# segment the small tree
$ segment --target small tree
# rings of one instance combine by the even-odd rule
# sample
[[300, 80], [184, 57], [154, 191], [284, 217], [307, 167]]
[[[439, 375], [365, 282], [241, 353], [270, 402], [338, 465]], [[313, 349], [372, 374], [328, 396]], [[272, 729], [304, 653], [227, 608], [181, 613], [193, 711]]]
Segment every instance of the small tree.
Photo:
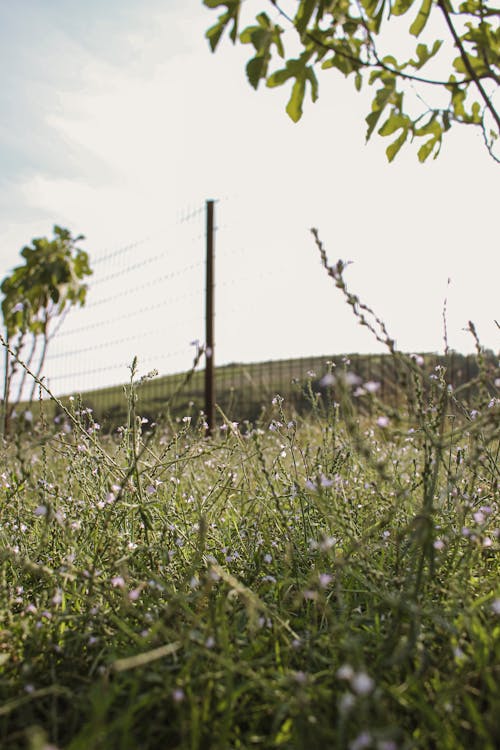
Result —
[[[3, 281], [0, 288], [4, 296], [1, 307], [6, 331], [6, 342], [16, 357], [11, 357], [6, 347], [3, 405], [4, 431], [7, 432], [10, 418], [16, 405], [22, 400], [27, 374], [25, 369], [21, 375], [15, 395], [12, 399], [13, 378], [18, 368], [17, 358], [23, 358], [29, 369], [37, 361], [35, 373], [38, 378], [42, 375], [49, 342], [53, 339], [70, 308], [75, 305], [84, 306], [88, 286], [81, 280], [92, 273], [87, 252], [76, 246], [85, 237], [81, 235], [73, 237], [69, 231], [56, 225], [53, 230], [54, 237], [51, 241], [45, 237], [32, 239], [32, 245], [23, 247], [21, 254], [25, 262], [17, 267]], [[37, 384], [33, 381], [28, 400], [32, 404]], [[57, 325], [52, 325], [57, 319]]]

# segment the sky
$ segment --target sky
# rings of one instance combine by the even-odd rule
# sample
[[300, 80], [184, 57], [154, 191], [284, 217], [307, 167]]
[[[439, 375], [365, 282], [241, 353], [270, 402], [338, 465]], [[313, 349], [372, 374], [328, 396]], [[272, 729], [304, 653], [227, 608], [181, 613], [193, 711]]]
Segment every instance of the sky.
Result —
[[[484, 149], [481, 133], [466, 127], [452, 129], [437, 160], [419, 164], [414, 146], [406, 147], [391, 165], [385, 157], [386, 140], [376, 136], [365, 145], [365, 121], [373, 91], [355, 92], [353, 83], [328, 70], [321, 73], [319, 102], [306, 102], [303, 119], [296, 125], [285, 115], [288, 88], [252, 90], [243, 71], [250, 50], [224, 42], [213, 56], [203, 35], [217, 17], [197, 0], [49, 0], [0, 1], [0, 274], [3, 279], [20, 261], [19, 251], [36, 236], [50, 236], [55, 223], [83, 234], [94, 270], [85, 309], [69, 313], [52, 345], [47, 375], [58, 392], [124, 381], [127, 363], [137, 353], [141, 367], [174, 373], [190, 365], [194, 340], [204, 341], [203, 305], [204, 201], [216, 199], [216, 364], [314, 355], [381, 351], [381, 346], [359, 325], [322, 268], [309, 228], [317, 226], [331, 262], [350, 260], [346, 278], [350, 288], [384, 320], [397, 345], [405, 351], [444, 351], [443, 306], [446, 298], [446, 327], [449, 347], [468, 353], [475, 348], [466, 323], [474, 321], [483, 345], [498, 352], [498, 282], [500, 266], [498, 235], [499, 168]], [[250, 0], [246, 4], [249, 20], [268, 3]]]

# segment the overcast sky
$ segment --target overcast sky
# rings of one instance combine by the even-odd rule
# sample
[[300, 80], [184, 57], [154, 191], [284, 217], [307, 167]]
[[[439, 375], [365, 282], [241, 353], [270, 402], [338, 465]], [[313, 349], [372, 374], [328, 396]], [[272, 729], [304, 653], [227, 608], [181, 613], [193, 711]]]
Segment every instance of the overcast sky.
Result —
[[[246, 82], [244, 66], [249, 50], [223, 44], [215, 56], [210, 53], [203, 33], [217, 18], [197, 0], [0, 0], [0, 272], [3, 278], [19, 261], [19, 250], [35, 236], [49, 235], [55, 222], [85, 235], [91, 262], [131, 242], [154, 237], [133, 251], [133, 264], [175, 245], [181, 255], [179, 269], [204, 258], [201, 222], [187, 222], [189, 232], [180, 243], [178, 220], [209, 198], [218, 199], [217, 324], [217, 362], [250, 361], [291, 356], [379, 350], [377, 343], [355, 321], [322, 269], [308, 228], [318, 227], [332, 262], [340, 258], [353, 261], [346, 275], [352, 290], [383, 317], [402, 350], [443, 351], [442, 305], [446, 295], [449, 345], [460, 351], [473, 351], [473, 342], [463, 328], [473, 319], [484, 345], [498, 351], [498, 288], [500, 265], [498, 233], [499, 168], [487, 154], [480, 133], [468, 128], [456, 129], [446, 138], [439, 159], [419, 165], [415, 147], [407, 147], [392, 165], [386, 162], [386, 141], [378, 136], [365, 146], [364, 136], [371, 91], [356, 94], [352, 83], [327, 70], [320, 75], [320, 101], [306, 104], [302, 122], [293, 125], [284, 111], [289, 89], [253, 91]], [[203, 335], [200, 274], [196, 281], [180, 273], [169, 286], [146, 289], [138, 305], [164, 298], [186, 298], [168, 313], [169, 334], [148, 341], [148, 359], [167, 371], [185, 366], [175, 358], [162, 366], [159, 357]], [[115, 318], [129, 314], [123, 321], [103, 332], [91, 314], [92, 284], [88, 310], [65, 322], [67, 351], [79, 349], [70, 332], [92, 320], [94, 344], [137, 336], [147, 323], [134, 315], [126, 294], [114, 304]], [[108, 281], [107, 296], [119, 293], [128, 277], [115, 264], [116, 282]], [[119, 363], [134, 356], [133, 342], [125, 342], [116, 356]], [[266, 3], [253, 0], [246, 7], [259, 11]], [[130, 254], [124, 253], [122, 270], [131, 264]]]

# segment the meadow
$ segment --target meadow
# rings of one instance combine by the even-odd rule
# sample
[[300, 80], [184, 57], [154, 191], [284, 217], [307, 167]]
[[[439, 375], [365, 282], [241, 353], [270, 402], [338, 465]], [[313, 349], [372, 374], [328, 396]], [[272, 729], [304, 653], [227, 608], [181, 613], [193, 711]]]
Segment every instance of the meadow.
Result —
[[77, 399], [58, 406], [58, 424], [42, 410], [28, 434], [18, 431], [2, 448], [0, 527], [1, 590], [0, 673], [0, 747], [7, 749], [52, 750], [297, 748], [494, 750], [500, 740], [500, 599], [498, 555], [498, 374], [479, 356], [475, 407], [463, 403], [461, 387], [453, 389], [442, 366], [428, 375], [418, 359], [395, 354], [408, 372], [405, 408], [393, 409], [380, 399], [376, 381], [361, 382], [348, 361], [331, 371], [326, 394], [310, 389], [310, 414], [300, 415], [277, 393], [261, 421], [235, 424], [221, 414], [218, 434], [207, 438], [202, 414], [152, 424], [141, 414], [141, 390], [148, 384], [133, 369], [125, 397], [127, 418], [114, 436], [104, 436], [91, 410]]

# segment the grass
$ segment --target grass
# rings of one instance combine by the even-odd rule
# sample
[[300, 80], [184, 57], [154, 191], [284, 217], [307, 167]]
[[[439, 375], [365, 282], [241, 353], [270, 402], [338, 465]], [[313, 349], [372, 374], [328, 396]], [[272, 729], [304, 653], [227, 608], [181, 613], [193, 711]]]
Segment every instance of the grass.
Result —
[[219, 750], [333, 748], [352, 750], [494, 750], [500, 743], [500, 599], [498, 549], [499, 373], [477, 345], [475, 383], [452, 387], [441, 364], [430, 373], [417, 359], [397, 353], [384, 325], [346, 289], [340, 265], [327, 269], [362, 323], [387, 344], [392, 358], [404, 374], [405, 402], [393, 403], [352, 361], [333, 366], [321, 390], [312, 379], [305, 388], [311, 407], [305, 417], [279, 394], [270, 399], [260, 421], [237, 424], [221, 415], [222, 427], [210, 438], [196, 412], [151, 425], [140, 400], [150, 380], [137, 378], [134, 363], [126, 390], [123, 423], [113, 436], [104, 436], [90, 408], [77, 400], [55, 403], [60, 414], [56, 433], [44, 403], [31, 433], [19, 433], [2, 447], [3, 470], [0, 479], [0, 746], [6, 750]]
[[373, 417], [359, 417], [352, 406], [350, 379], [336, 375], [341, 405], [313, 396], [313, 411], [306, 419], [287, 411], [287, 402], [275, 397], [270, 421], [238, 428], [228, 421], [218, 437], [206, 439], [203, 423], [174, 422], [142, 435], [139, 388], [133, 377], [127, 392], [127, 418], [117, 443], [100, 435], [92, 414], [73, 401], [66, 417], [67, 428], [53, 435], [42, 421], [38, 432], [4, 446], [0, 532], [2, 569], [0, 659], [0, 747], [7, 749], [219, 748], [328, 747], [387, 750], [405, 748], [494, 749], [498, 742], [500, 636], [498, 574], [498, 403], [485, 392], [476, 414], [460, 408], [459, 394], [450, 393], [440, 370], [424, 395], [417, 364], [408, 362], [414, 388], [404, 417], [385, 408], [374, 393], [357, 397], [370, 400]]

